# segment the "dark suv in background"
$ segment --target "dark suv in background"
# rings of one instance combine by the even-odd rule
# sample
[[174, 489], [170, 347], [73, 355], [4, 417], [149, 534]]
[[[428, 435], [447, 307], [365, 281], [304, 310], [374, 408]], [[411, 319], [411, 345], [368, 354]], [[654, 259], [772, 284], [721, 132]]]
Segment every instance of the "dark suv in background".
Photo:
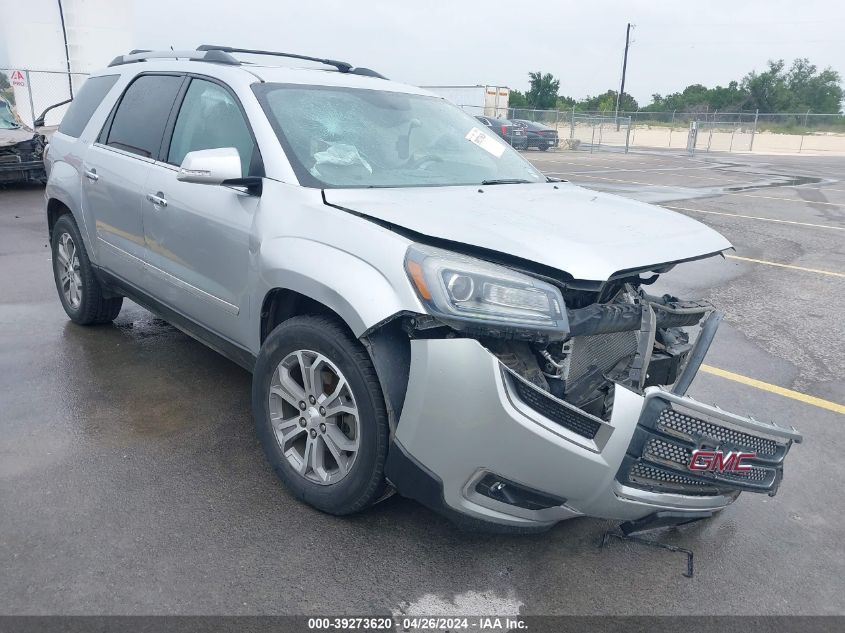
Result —
[[505, 119], [500, 119], [483, 116], [474, 117], [496, 134], [508, 142], [509, 144], [517, 149], [528, 149], [528, 141], [524, 129], [517, 125], [512, 121]]

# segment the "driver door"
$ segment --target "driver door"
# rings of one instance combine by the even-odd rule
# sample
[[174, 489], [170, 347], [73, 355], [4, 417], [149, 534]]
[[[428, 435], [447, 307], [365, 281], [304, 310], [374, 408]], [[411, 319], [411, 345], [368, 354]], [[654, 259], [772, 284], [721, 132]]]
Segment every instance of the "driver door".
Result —
[[247, 278], [250, 268], [249, 236], [259, 198], [227, 186], [190, 183], [177, 180], [178, 168], [187, 153], [196, 150], [233, 147], [239, 151], [243, 175], [263, 176], [260, 156], [252, 133], [238, 100], [226, 86], [211, 79], [192, 77], [173, 121], [170, 141], [162, 149], [160, 159], [151, 166], [143, 203], [143, 226], [155, 296], [171, 307], [207, 329], [244, 347], [249, 301]]

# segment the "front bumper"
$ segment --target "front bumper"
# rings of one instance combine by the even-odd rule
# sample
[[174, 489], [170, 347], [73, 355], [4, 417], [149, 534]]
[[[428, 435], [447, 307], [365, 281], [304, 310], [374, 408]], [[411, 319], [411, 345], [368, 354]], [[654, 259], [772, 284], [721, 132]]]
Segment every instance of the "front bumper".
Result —
[[[774, 493], [781, 479], [783, 459], [792, 442], [800, 441], [800, 435], [793, 430], [762, 423], [653, 388], [643, 396], [617, 385], [611, 421], [597, 419], [530, 386], [499, 363], [498, 359], [473, 339], [413, 340], [409, 386], [387, 463], [386, 474], [399, 492], [454, 517], [514, 528], [543, 528], [565, 519], [583, 515], [620, 520], [636, 520], [663, 510], [708, 514], [728, 506], [743, 489]], [[742, 476], [692, 472], [687, 467], [686, 454], [698, 446], [755, 451], [752, 470]], [[515, 494], [490, 494], [491, 481], [500, 491], [513, 490]]]
[[43, 160], [19, 161], [14, 161], [10, 158], [17, 158], [12, 155], [5, 155], [0, 158], [5, 160], [0, 160], [0, 183], [18, 182], [32, 180], [36, 180], [44, 178], [46, 174]]

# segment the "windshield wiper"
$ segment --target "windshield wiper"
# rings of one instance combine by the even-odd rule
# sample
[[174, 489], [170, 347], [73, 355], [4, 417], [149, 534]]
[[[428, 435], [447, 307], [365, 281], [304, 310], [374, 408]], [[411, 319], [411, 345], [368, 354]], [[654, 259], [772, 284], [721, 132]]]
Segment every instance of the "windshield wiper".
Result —
[[480, 185], [487, 185], [510, 184], [529, 184], [533, 181], [522, 179], [492, 179], [488, 180], [483, 180]]

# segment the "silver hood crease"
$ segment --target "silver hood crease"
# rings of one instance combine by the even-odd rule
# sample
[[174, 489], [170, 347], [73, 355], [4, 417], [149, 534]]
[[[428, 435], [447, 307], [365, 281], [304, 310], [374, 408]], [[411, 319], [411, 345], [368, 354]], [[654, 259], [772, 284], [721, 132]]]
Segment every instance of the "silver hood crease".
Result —
[[[328, 203], [426, 235], [502, 252], [564, 271], [576, 279], [604, 281], [617, 272], [704, 257], [732, 248], [729, 241], [706, 225], [673, 211], [609, 194], [588, 190], [566, 182], [552, 183], [449, 187], [325, 189], [325, 198]], [[455, 205], [460, 205], [464, 213], [454, 213]]]

